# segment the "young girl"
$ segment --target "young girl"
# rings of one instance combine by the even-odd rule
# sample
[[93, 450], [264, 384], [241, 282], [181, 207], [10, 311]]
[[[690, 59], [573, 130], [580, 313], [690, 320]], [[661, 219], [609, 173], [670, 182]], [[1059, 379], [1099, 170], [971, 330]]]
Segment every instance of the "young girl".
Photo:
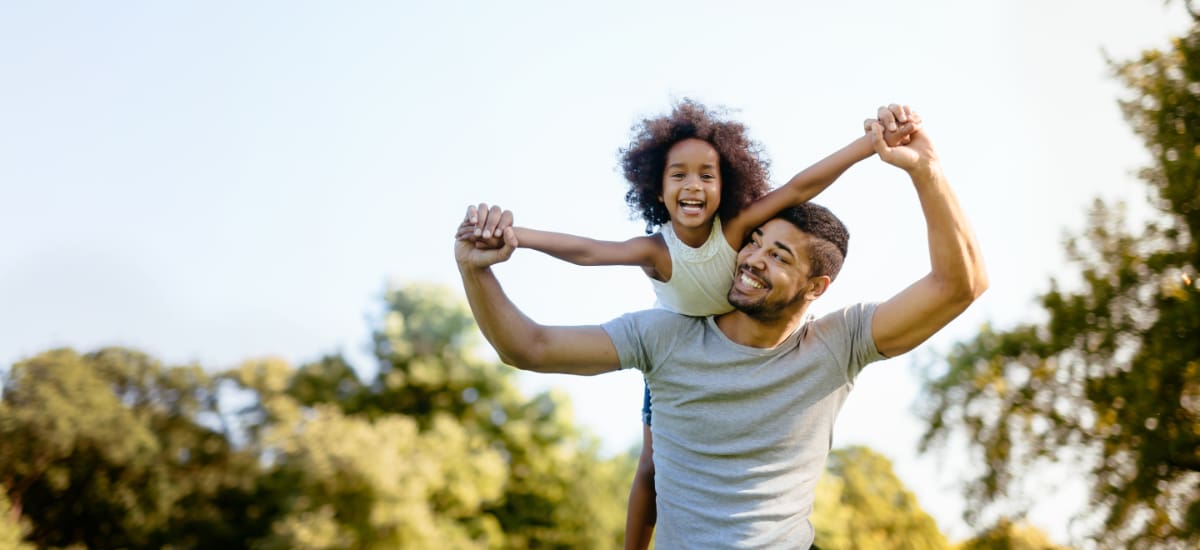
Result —
[[[651, 280], [660, 307], [691, 316], [717, 315], [732, 310], [727, 298], [735, 266], [736, 255], [749, 233], [785, 208], [807, 201], [823, 190], [853, 164], [875, 153], [868, 136], [863, 136], [792, 177], [785, 185], [768, 193], [767, 164], [758, 145], [747, 138], [743, 124], [722, 120], [696, 101], [684, 100], [667, 116], [643, 120], [635, 129], [634, 141], [622, 151], [622, 166], [629, 185], [625, 201], [647, 222], [647, 235], [620, 242], [602, 241], [571, 235], [514, 227], [519, 247], [534, 249], [578, 265], [630, 265], [640, 267]], [[651, 397], [647, 388], [643, 408], [643, 447], [629, 499], [625, 548], [647, 548], [656, 522], [651, 425]], [[919, 119], [905, 107], [880, 108], [879, 117], [887, 120], [885, 139], [891, 146], [904, 142], [919, 126]], [[477, 226], [474, 234], [488, 238], [490, 231]], [[495, 226], [494, 235], [499, 236], [503, 227]]]

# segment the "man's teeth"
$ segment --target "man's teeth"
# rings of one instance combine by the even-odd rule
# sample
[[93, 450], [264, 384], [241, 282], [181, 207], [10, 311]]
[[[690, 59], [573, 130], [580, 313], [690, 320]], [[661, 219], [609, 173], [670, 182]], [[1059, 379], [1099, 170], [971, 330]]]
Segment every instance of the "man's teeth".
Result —
[[765, 287], [745, 274], [741, 274], [741, 279], [742, 283], [746, 285], [756, 289], [761, 289]]

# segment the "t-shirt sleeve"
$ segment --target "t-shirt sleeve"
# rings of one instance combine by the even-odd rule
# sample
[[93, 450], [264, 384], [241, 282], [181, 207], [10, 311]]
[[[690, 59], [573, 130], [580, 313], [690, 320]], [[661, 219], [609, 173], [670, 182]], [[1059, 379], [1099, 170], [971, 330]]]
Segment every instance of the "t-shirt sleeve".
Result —
[[655, 365], [655, 358], [663, 358], [669, 353], [671, 345], [678, 341], [678, 331], [672, 327], [690, 318], [666, 310], [654, 309], [628, 313], [603, 324], [602, 328], [607, 332], [618, 353], [621, 369], [632, 368], [647, 372], [651, 371]]
[[877, 303], [864, 303], [847, 307], [824, 316], [816, 322], [818, 335], [836, 359], [838, 364], [844, 367], [847, 381], [852, 383], [863, 367], [872, 362], [886, 359], [876, 348], [872, 331], [872, 322]]

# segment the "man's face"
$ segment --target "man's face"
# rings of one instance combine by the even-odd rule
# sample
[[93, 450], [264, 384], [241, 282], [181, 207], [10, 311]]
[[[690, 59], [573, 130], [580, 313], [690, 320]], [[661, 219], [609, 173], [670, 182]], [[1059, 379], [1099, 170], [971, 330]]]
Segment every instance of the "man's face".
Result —
[[766, 320], [793, 316], [806, 301], [814, 299], [823, 292], [829, 281], [826, 276], [810, 278], [809, 240], [813, 238], [783, 219], [773, 219], [756, 229], [739, 252], [734, 280], [728, 296], [729, 302], [737, 309], [756, 319]]

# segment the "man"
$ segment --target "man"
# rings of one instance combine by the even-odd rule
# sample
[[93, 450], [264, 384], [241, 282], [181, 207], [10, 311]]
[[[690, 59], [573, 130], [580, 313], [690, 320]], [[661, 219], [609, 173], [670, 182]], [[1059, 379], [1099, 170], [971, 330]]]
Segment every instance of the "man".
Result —
[[[859, 371], [869, 362], [906, 353], [948, 324], [985, 290], [987, 283], [978, 245], [941, 170], [933, 145], [922, 130], [908, 144], [890, 148], [882, 139], [882, 125], [894, 126], [893, 110], [880, 109], [881, 120], [868, 123], [874, 148], [883, 160], [908, 172], [916, 189], [927, 222], [931, 272], [885, 302], [852, 306], [815, 320], [804, 320], [809, 304], [825, 292], [841, 267], [848, 239], [844, 225], [826, 209], [810, 204], [788, 210], [756, 229], [739, 253], [729, 300], [736, 310], [716, 317], [694, 318], [655, 309], [629, 314], [601, 326], [553, 327], [539, 325], [526, 317], [507, 299], [489, 266], [507, 259], [517, 244], [510, 213], [480, 205], [460, 227], [455, 252], [467, 297], [481, 330], [506, 363], [525, 370], [590, 375], [625, 367], [643, 370], [654, 401], [654, 455], [658, 521], [657, 546], [663, 548], [809, 548], [814, 537], [809, 519], [814, 490], [830, 447], [834, 420]], [[485, 236], [502, 227], [503, 240], [476, 238], [471, 232], [481, 225]]]

